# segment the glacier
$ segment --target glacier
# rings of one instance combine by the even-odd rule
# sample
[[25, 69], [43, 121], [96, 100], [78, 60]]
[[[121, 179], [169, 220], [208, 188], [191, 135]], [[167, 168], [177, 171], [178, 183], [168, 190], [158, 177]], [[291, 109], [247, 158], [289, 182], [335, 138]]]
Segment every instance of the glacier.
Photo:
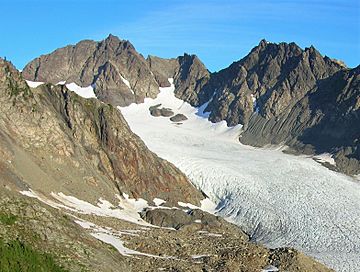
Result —
[[[174, 85], [161, 89], [156, 99], [146, 98], [143, 104], [134, 104], [119, 108], [133, 132], [139, 135], [150, 149], [159, 156], [171, 162], [184, 172], [195, 186], [204, 192], [217, 206], [217, 214], [238, 225], [255, 241], [270, 247], [293, 247], [313, 257], [337, 271], [357, 271], [360, 263], [360, 183], [357, 179], [329, 170], [310, 157], [284, 154], [281, 148], [256, 148], [240, 144], [238, 139], [242, 126], [228, 128], [225, 122], [211, 123], [206, 118], [205, 107], [195, 108], [174, 96]], [[182, 113], [189, 119], [181, 123], [174, 123], [164, 117], [154, 117], [149, 114], [149, 107], [159, 104], [172, 109], [175, 114]]]

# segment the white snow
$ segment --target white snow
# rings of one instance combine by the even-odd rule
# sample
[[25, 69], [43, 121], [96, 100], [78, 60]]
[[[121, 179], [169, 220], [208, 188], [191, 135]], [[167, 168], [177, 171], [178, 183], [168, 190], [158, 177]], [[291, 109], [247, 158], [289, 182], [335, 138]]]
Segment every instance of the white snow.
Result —
[[178, 202], [178, 205], [181, 207], [183, 207], [191, 209], [199, 209], [199, 207], [190, 203]]
[[[96, 96], [94, 92], [94, 86], [82, 87], [79, 86], [75, 83], [71, 83], [67, 84], [66, 83], [66, 81], [61, 81], [56, 84], [57, 85], [65, 85], [66, 84], [66, 87], [71, 91], [75, 92], [75, 93], [84, 98], [96, 98]], [[43, 82], [37, 82], [26, 80], [27, 83], [29, 87], [34, 88], [35, 88], [45, 83]]]
[[276, 267], [272, 265], [269, 265], [265, 267], [262, 271], [263, 272], [276, 272], [280, 270]]
[[134, 199], [129, 198], [129, 195], [125, 193], [123, 193], [123, 197], [125, 198], [118, 197], [119, 201], [120, 201], [119, 205], [128, 208], [126, 209], [131, 209], [137, 212], [140, 212], [145, 208], [149, 207], [148, 202], [142, 198]]
[[[310, 158], [284, 154], [280, 150], [262, 149], [241, 145], [237, 139], [242, 127], [228, 128], [224, 122], [213, 124], [206, 120], [201, 109], [194, 108], [174, 97], [174, 86], [167, 88], [161, 88], [160, 93], [156, 99], [145, 99], [144, 104], [134, 104], [120, 109], [133, 131], [141, 137], [149, 148], [163, 158], [173, 163], [183, 171], [198, 188], [202, 189], [217, 206], [218, 214], [226, 217], [240, 226], [251, 235], [252, 240], [263, 243], [271, 247], [292, 246], [312, 256], [338, 271], [356, 271], [360, 265], [360, 185], [357, 180], [329, 170]], [[148, 108], [159, 103], [187, 116], [188, 120], [181, 125], [175, 125], [166, 118], [158, 118], [150, 116]]]
[[62, 193], [51, 193], [51, 195], [54, 200], [52, 200], [29, 189], [29, 190], [19, 192], [22, 194], [29, 197], [36, 198], [41, 201], [52, 207], [59, 209], [64, 209], [72, 211], [77, 213], [84, 214], [93, 214], [99, 216], [108, 217], [112, 217], [143, 226], [148, 226], [155, 227], [142, 219], [138, 213], [144, 207], [144, 203], [148, 203], [145, 200], [141, 199], [136, 200], [127, 198], [122, 198], [119, 196], [117, 196], [119, 201], [118, 206], [114, 207], [111, 203], [105, 200], [100, 198], [96, 206], [88, 202], [79, 199], [73, 196], [69, 196]]
[[123, 82], [129, 89], [132, 93], [133, 94], [135, 94], [131, 87], [130, 82], [122, 76], [120, 74], [121, 79]]
[[66, 86], [69, 90], [74, 92], [80, 96], [84, 98], [96, 98], [96, 96], [94, 92], [94, 88], [93, 86], [83, 87], [78, 86], [76, 83], [68, 83], [70, 84], [66, 84]]
[[257, 113], [259, 113], [259, 108], [257, 104], [257, 101], [254, 95], [252, 93], [251, 96], [253, 104], [253, 111]]
[[327, 153], [322, 153], [324, 154], [320, 154], [312, 157], [317, 161], [323, 163], [327, 162], [328, 163], [331, 165], [336, 165], [336, 163], [334, 159], [331, 154]]
[[205, 255], [191, 255], [191, 258], [196, 259], [207, 257], [211, 256], [209, 255], [203, 254]]
[[214, 233], [210, 233], [207, 231], [198, 231], [199, 234], [201, 234], [212, 237], [222, 237], [222, 234]]
[[206, 199], [201, 200], [201, 205], [200, 209], [201, 209], [209, 213], [214, 214], [215, 214], [217, 205], [208, 198], [204, 198]]
[[111, 203], [105, 200], [100, 198], [97, 206], [82, 200], [77, 199], [77, 198], [72, 196], [68, 196], [60, 192], [56, 194], [51, 192], [51, 196], [67, 207], [80, 213], [88, 214], [92, 214], [100, 216], [112, 217], [116, 218], [133, 223], [146, 226], [152, 226], [145, 221], [141, 219], [138, 213], [139, 209], [139, 203], [143, 204], [146, 200], [134, 200], [129, 198], [125, 199], [118, 197], [119, 201], [118, 207], [114, 207]]
[[81, 220], [75, 220], [75, 222], [85, 229], [91, 230], [90, 235], [103, 242], [111, 245], [115, 247], [118, 251], [118, 252], [124, 256], [128, 256], [137, 255], [150, 257], [157, 258], [168, 259], [174, 257], [168, 256], [159, 256], [151, 254], [141, 252], [126, 248], [123, 241], [120, 238], [124, 233], [115, 230], [109, 227], [105, 228], [98, 226], [93, 223], [87, 221]]
[[26, 82], [30, 88], [35, 88], [45, 83], [43, 82], [37, 82], [26, 80]]
[[165, 203], [166, 203], [166, 201], [162, 199], [158, 198], [154, 198], [153, 201], [156, 206], [160, 206]]
[[21, 194], [31, 198], [37, 198], [38, 200], [38, 197], [35, 192], [30, 189], [27, 191], [20, 191]]

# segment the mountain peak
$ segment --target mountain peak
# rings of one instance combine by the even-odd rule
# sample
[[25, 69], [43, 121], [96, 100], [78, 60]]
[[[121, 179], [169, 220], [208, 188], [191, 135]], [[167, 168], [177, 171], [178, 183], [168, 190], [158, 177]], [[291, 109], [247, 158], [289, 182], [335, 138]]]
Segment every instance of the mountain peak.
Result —
[[104, 40], [109, 41], [116, 41], [120, 42], [122, 40], [120, 38], [110, 33], [106, 39]]
[[259, 43], [258, 47], [259, 46], [260, 47], [264, 47], [268, 44], [270, 43], [265, 39], [262, 39]]

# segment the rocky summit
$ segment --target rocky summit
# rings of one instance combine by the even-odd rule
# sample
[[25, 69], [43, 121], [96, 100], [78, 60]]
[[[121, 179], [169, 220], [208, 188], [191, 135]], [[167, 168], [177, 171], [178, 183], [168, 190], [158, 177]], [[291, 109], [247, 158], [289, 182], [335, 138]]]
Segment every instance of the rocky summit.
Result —
[[25, 79], [56, 84], [61, 81], [65, 81], [69, 83], [74, 82], [81, 86], [87, 86], [94, 85], [97, 97], [106, 102], [115, 105], [128, 105], [134, 102], [139, 103], [143, 101], [145, 97], [154, 97], [158, 94], [159, 86], [152, 74], [143, 56], [136, 51], [134, 47], [129, 41], [122, 40], [110, 34], [105, 40], [98, 42], [87, 40], [82, 41], [75, 45], [70, 45], [59, 49], [50, 54], [41, 56], [28, 64], [23, 71], [23, 75]]

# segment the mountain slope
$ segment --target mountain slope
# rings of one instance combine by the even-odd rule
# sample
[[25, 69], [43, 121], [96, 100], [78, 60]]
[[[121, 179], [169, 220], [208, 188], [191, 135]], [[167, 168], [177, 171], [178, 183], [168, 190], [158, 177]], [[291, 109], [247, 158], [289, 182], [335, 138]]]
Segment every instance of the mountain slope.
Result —
[[[191, 185], [183, 174], [171, 164], [159, 158], [148, 150], [140, 138], [133, 134], [118, 110], [95, 99], [83, 99], [62, 85], [55, 86], [50, 84], [42, 85], [35, 89], [30, 89], [15, 68], [1, 59], [0, 65], [1, 103], [0, 137], [6, 148], [6, 153], [9, 161], [13, 161], [8, 175], [26, 177], [28, 184], [35, 189], [41, 189], [48, 192], [62, 190], [66, 191], [77, 192], [88, 199], [90, 195], [97, 200], [100, 196], [114, 198], [115, 194], [121, 194], [126, 193], [133, 197], [141, 197], [151, 202], [156, 196], [171, 202], [182, 201], [196, 203], [202, 198], [201, 194]], [[48, 180], [44, 187], [44, 179]]]

